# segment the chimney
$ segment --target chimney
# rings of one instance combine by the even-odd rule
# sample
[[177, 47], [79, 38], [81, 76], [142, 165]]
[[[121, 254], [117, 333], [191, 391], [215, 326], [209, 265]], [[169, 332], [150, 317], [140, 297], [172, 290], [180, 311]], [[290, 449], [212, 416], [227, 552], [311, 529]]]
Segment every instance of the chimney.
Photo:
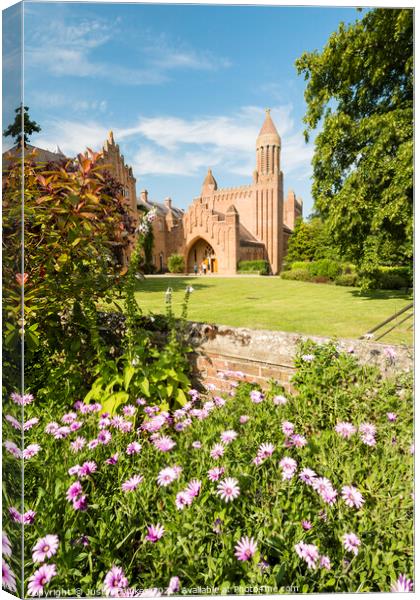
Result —
[[165, 198], [164, 203], [167, 208], [170, 209], [172, 208], [172, 201], [170, 197], [166, 197], [168, 198]]
[[143, 202], [148, 203], [148, 191], [146, 190], [142, 190], [140, 194], [140, 198]]

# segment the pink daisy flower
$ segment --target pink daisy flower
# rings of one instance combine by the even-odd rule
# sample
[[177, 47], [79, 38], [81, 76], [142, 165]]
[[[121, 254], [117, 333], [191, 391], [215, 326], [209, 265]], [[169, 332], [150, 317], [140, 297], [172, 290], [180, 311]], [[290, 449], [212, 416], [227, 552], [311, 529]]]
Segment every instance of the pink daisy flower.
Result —
[[208, 471], [208, 478], [212, 481], [218, 481], [225, 471], [225, 467], [214, 467]]
[[24, 394], [22, 397], [20, 394], [16, 393], [11, 393], [11, 398], [13, 402], [20, 406], [24, 406], [29, 404], [33, 402], [34, 398], [32, 394]]
[[241, 538], [235, 547], [235, 554], [236, 558], [240, 561], [246, 561], [250, 560], [257, 550], [257, 545], [253, 538], [246, 537]]
[[290, 480], [293, 476], [296, 470], [297, 466], [297, 462], [293, 459], [289, 457], [284, 457], [279, 463], [282, 470], [282, 477], [283, 481], [288, 480]]
[[123, 407], [123, 414], [126, 416], [134, 416], [137, 410], [135, 406], [131, 405], [127, 405]]
[[248, 415], [241, 415], [239, 419], [239, 422], [242, 424], [244, 424], [248, 422], [250, 418]]
[[347, 506], [352, 507], [361, 508], [364, 502], [364, 499], [361, 493], [355, 487], [351, 486], [343, 486], [342, 491], [342, 496]]
[[59, 428], [54, 431], [53, 435], [55, 439], [63, 439], [67, 437], [71, 432], [71, 431], [70, 427], [66, 426], [61, 426], [63, 427], [57, 427]]
[[300, 558], [302, 558], [307, 564], [309, 568], [313, 570], [317, 568], [317, 563], [319, 559], [319, 552], [317, 546], [310, 544], [306, 544], [302, 542], [295, 545], [295, 550]]
[[28, 583], [28, 590], [27, 592], [29, 596], [38, 596], [42, 595], [44, 590], [44, 586], [47, 585], [56, 574], [56, 564], [44, 564], [29, 578]]
[[17, 592], [16, 583], [16, 579], [15, 575], [7, 563], [2, 558], [2, 586], [7, 589], [13, 592]]
[[387, 419], [391, 422], [395, 422], [397, 418], [397, 415], [395, 413], [389, 412], [387, 414]]
[[261, 392], [257, 390], [252, 390], [250, 393], [250, 398], [253, 403], [257, 404], [261, 403], [264, 399], [264, 394]]
[[307, 441], [305, 437], [301, 435], [297, 434], [292, 434], [291, 437], [292, 444], [296, 447], [304, 447], [307, 443]]
[[165, 531], [163, 526], [158, 523], [157, 525], [152, 525], [147, 527], [148, 532], [145, 538], [148, 541], [155, 543], [160, 539], [161, 539], [164, 534]]
[[362, 423], [359, 427], [359, 432], [364, 435], [376, 436], [376, 429], [375, 425], [368, 423]]
[[108, 430], [104, 429], [98, 433], [97, 439], [100, 444], [106, 445], [110, 442], [112, 438], [112, 435]]
[[49, 534], [44, 537], [39, 539], [35, 545], [32, 550], [32, 556], [33, 562], [37, 563], [41, 563], [50, 558], [56, 553], [59, 545], [59, 539], [57, 535], [53, 534]]
[[217, 407], [222, 407], [226, 404], [226, 400], [224, 398], [217, 396], [214, 397], [214, 402]]
[[66, 495], [67, 501], [71, 502], [83, 493], [83, 489], [81, 484], [79, 481], [75, 481], [77, 482], [72, 483], [68, 489]]
[[180, 580], [178, 576], [173, 576], [170, 580], [166, 593], [166, 595], [171, 595], [178, 592], [180, 589]]
[[350, 438], [357, 430], [356, 427], [352, 424], [348, 422], [338, 422], [336, 426], [335, 427], [335, 431], [342, 437], [346, 439]]
[[61, 418], [61, 421], [66, 424], [70, 424], [77, 419], [77, 414], [73, 412], [71, 412], [66, 414]]
[[322, 555], [324, 556], [320, 556], [319, 562], [319, 566], [327, 570], [330, 570], [331, 568], [331, 564], [330, 559], [328, 556]]
[[107, 573], [104, 580], [104, 584], [103, 588], [106, 596], [119, 597], [121, 592], [128, 586], [128, 581], [126, 577], [122, 568], [116, 566], [112, 566], [111, 570]]
[[157, 479], [157, 483], [161, 486], [167, 486], [177, 479], [178, 476], [176, 470], [172, 467], [166, 467], [159, 472]]
[[153, 443], [156, 448], [163, 452], [167, 452], [171, 450], [176, 446], [176, 442], [167, 436], [161, 436], [154, 440], [153, 439]]
[[34, 417], [25, 422], [23, 426], [24, 431], [31, 429], [31, 428], [39, 422], [39, 419], [35, 417]]
[[222, 443], [227, 444], [231, 443], [231, 442], [237, 438], [238, 434], [236, 431], [232, 430], [228, 430], [221, 433], [220, 436]]
[[215, 444], [210, 452], [210, 455], [213, 459], [217, 459], [224, 455], [225, 449], [225, 448], [223, 444], [218, 443], [216, 444]]
[[306, 531], [311, 530], [313, 527], [312, 523], [310, 521], [306, 520], [302, 520], [301, 522], [302, 528]]
[[120, 453], [116, 453], [109, 458], [105, 460], [106, 465], [107, 464], [114, 465], [118, 462], [119, 454]]
[[351, 552], [355, 555], [357, 555], [359, 550], [359, 547], [361, 543], [360, 539], [354, 533], [350, 533], [348, 534], [344, 534], [343, 539], [343, 543], [344, 547], [347, 551]]
[[363, 443], [368, 446], [372, 447], [376, 445], [376, 439], [374, 436], [367, 433], [365, 434], [361, 434], [361, 436], [360, 436]]
[[202, 484], [200, 480], [195, 479], [190, 481], [187, 487], [186, 491], [193, 497], [195, 497], [199, 495], [201, 488]]
[[196, 449], [200, 449], [202, 446], [201, 442], [199, 441], [195, 441], [192, 443], [192, 447]]
[[273, 397], [273, 403], [276, 405], [284, 405], [287, 403], [287, 399], [285, 396], [281, 395], [277, 395]]
[[303, 468], [299, 475], [299, 479], [308, 485], [312, 485], [316, 478], [317, 478], [317, 474], [311, 469], [309, 468]]
[[86, 444], [86, 439], [83, 437], [78, 436], [74, 441], [70, 443], [70, 447], [72, 451], [74, 453], [78, 452], [83, 449], [83, 448]]
[[74, 422], [70, 424], [70, 428], [71, 432], [73, 432], [79, 430], [83, 425], [84, 424], [78, 421], [74, 421]]
[[192, 496], [186, 491], [181, 491], [176, 495], [175, 504], [178, 510], [182, 510], [187, 506], [191, 505], [193, 501], [193, 496]]
[[294, 431], [294, 426], [291, 422], [285, 421], [282, 424], [282, 431], [285, 436], [288, 437], [292, 435]]
[[240, 490], [238, 482], [235, 478], [226, 478], [218, 484], [216, 494], [220, 496], [226, 503], [232, 501], [240, 495]]
[[121, 487], [124, 492], [134, 491], [143, 480], [143, 476], [141, 475], [134, 475], [123, 483]]
[[391, 586], [390, 591], [394, 593], [408, 593], [413, 591], [413, 584], [411, 580], [405, 575], [404, 574], [400, 574], [396, 582], [394, 582]]
[[86, 511], [88, 507], [86, 494], [79, 497], [74, 499], [73, 500], [73, 509], [75, 510]]
[[21, 517], [21, 521], [24, 525], [28, 524], [32, 524], [35, 520], [36, 512], [32, 510], [27, 510]]
[[12, 549], [10, 541], [6, 533], [2, 533], [2, 555], [8, 557], [12, 556]]
[[41, 449], [41, 446], [38, 444], [31, 444], [26, 448], [24, 449], [23, 454], [23, 458], [25, 459], [29, 459], [36, 455]]
[[97, 470], [97, 466], [95, 462], [93, 461], [86, 461], [81, 467], [79, 473], [78, 473], [80, 477], [85, 477], [93, 473]]
[[13, 441], [7, 440], [4, 442], [4, 446], [8, 452], [14, 456], [16, 458], [21, 458], [21, 451], [18, 447]]
[[99, 444], [98, 438], [97, 440], [96, 438], [90, 441], [89, 441], [87, 445], [88, 449], [92, 450], [98, 446]]
[[21, 430], [21, 426], [20, 422], [13, 416], [8, 414], [4, 416], [7, 422], [8, 421], [12, 426], [14, 428], [18, 430]]
[[141, 451], [142, 445], [135, 441], [130, 443], [129, 443], [126, 450], [126, 454], [130, 455], [137, 454]]
[[81, 468], [81, 466], [79, 465], [74, 465], [68, 469], [68, 473], [70, 476], [79, 475]]
[[59, 429], [59, 425], [55, 422], [51, 422], [47, 424], [45, 428], [45, 432], [49, 434], [53, 434]]
[[273, 454], [275, 450], [275, 446], [273, 444], [269, 443], [264, 443], [259, 446], [257, 454], [263, 458], [265, 458], [264, 459], [269, 457]]

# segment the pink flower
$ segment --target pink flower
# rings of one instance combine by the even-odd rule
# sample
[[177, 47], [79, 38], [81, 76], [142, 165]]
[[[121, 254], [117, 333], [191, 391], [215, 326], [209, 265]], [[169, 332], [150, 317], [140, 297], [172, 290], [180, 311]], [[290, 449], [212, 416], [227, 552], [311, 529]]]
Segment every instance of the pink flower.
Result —
[[41, 446], [38, 444], [30, 444], [23, 452], [23, 458], [26, 459], [32, 458], [34, 456], [41, 450]]
[[359, 547], [361, 543], [360, 539], [354, 533], [350, 533], [348, 534], [344, 534], [343, 539], [343, 543], [344, 547], [347, 551], [351, 552], [355, 555], [357, 555], [359, 550]]
[[180, 491], [176, 496], [175, 503], [178, 510], [182, 510], [187, 506], [191, 505], [193, 501], [193, 496], [192, 496], [186, 491]]
[[338, 422], [336, 426], [335, 425], [335, 430], [341, 437], [346, 438], [346, 439], [351, 437], [356, 431], [357, 430], [355, 426], [348, 422]]
[[167, 487], [166, 486], [170, 485], [173, 481], [177, 479], [178, 477], [176, 470], [172, 467], [166, 467], [159, 472], [157, 479], [158, 485]]
[[16, 458], [21, 458], [22, 454], [21, 455], [21, 451], [15, 443], [15, 442], [8, 440], [4, 441], [4, 446], [8, 452], [14, 456]]
[[360, 434], [365, 435], [375, 436], [376, 434], [376, 428], [373, 424], [367, 423], [363, 423], [359, 426], [359, 430]]
[[336, 500], [337, 495], [337, 491], [333, 487], [330, 481], [326, 478], [317, 477], [312, 484], [313, 489], [318, 492], [322, 499], [328, 504], [333, 504]]
[[252, 538], [247, 537], [242, 537], [235, 547], [235, 554], [236, 558], [240, 561], [246, 561], [250, 560], [257, 550], [257, 545], [253, 538]]
[[218, 443], [216, 444], [215, 444], [210, 452], [210, 456], [214, 459], [217, 459], [224, 455], [225, 450], [225, 446], [224, 448], [223, 444]]
[[75, 453], [80, 451], [85, 445], [87, 440], [83, 437], [78, 436], [74, 441], [70, 443], [71, 450]]
[[365, 434], [361, 434], [361, 439], [364, 444], [372, 447], [376, 445], [376, 438], [372, 435], [367, 433]]
[[305, 530], [309, 530], [313, 528], [313, 527], [310, 521], [306, 520], [302, 520], [301, 523], [303, 529]]
[[290, 480], [293, 476], [296, 470], [297, 466], [297, 462], [293, 459], [289, 457], [284, 457], [280, 462], [280, 466], [282, 470], [282, 477], [283, 481], [288, 480]]
[[7, 589], [13, 592], [17, 592], [16, 583], [16, 579], [15, 575], [7, 563], [2, 558], [2, 586]]
[[81, 484], [79, 481], [75, 481], [77, 482], [72, 483], [68, 489], [66, 495], [67, 501], [71, 502], [83, 493], [83, 489]]
[[250, 393], [250, 398], [253, 403], [257, 404], [261, 403], [264, 399], [264, 394], [261, 392], [257, 390], [252, 390]]
[[331, 564], [330, 560], [328, 556], [322, 555], [324, 556], [320, 556], [319, 563], [320, 567], [327, 569], [325, 570], [330, 570], [331, 568]]
[[109, 458], [105, 460], [106, 465], [107, 464], [114, 465], [118, 462], [119, 454], [120, 453], [116, 453]]
[[308, 485], [312, 485], [314, 481], [317, 477], [317, 475], [312, 469], [308, 468], [304, 468], [300, 473], [299, 475], [299, 479]]
[[65, 414], [61, 419], [62, 422], [66, 424], [69, 424], [76, 420], [77, 416], [77, 414], [73, 412], [72, 412]]
[[220, 436], [222, 443], [227, 444], [231, 443], [234, 439], [235, 440], [238, 435], [237, 431], [232, 430], [228, 430], [221, 433]]
[[147, 527], [148, 533], [145, 539], [148, 541], [152, 541], [150, 542], [155, 543], [160, 539], [161, 539], [164, 534], [164, 527], [158, 523], [157, 525], [152, 525]]
[[221, 407], [225, 405], [226, 404], [226, 400], [224, 398], [217, 396], [214, 397], [214, 402], [217, 407]]
[[137, 410], [135, 406], [131, 405], [125, 405], [122, 410], [125, 416], [134, 416]]
[[304, 542], [300, 542], [294, 546], [296, 552], [300, 558], [304, 559], [310, 569], [317, 569], [317, 563], [319, 559], [319, 552], [317, 546], [310, 544], [305, 544]]
[[104, 429], [98, 433], [97, 439], [100, 444], [106, 445], [110, 442], [112, 438], [112, 435], [108, 430]]
[[35, 417], [34, 417], [25, 422], [23, 426], [24, 431], [31, 429], [31, 428], [39, 422], [39, 419]]
[[53, 433], [53, 435], [55, 439], [63, 439], [67, 437], [71, 432], [71, 431], [70, 427], [66, 426], [61, 426], [63, 427], [58, 427]]
[[44, 564], [29, 578], [28, 583], [28, 590], [27, 592], [29, 596], [41, 596], [44, 590], [44, 586], [48, 584], [52, 578], [52, 577], [56, 575], [56, 564]]
[[92, 450], [92, 449], [96, 448], [99, 444], [98, 438], [97, 440], [96, 438], [88, 442], [88, 449]]
[[8, 557], [12, 556], [12, 550], [10, 541], [6, 533], [2, 533], [2, 555]]
[[238, 482], [235, 478], [226, 478], [218, 484], [217, 491], [216, 493], [227, 503], [238, 497], [240, 494], [240, 490]]
[[287, 398], [282, 395], [277, 395], [273, 397], [273, 403], [276, 405], [285, 405], [287, 402]]
[[129, 479], [124, 482], [123, 483], [121, 487], [124, 492], [134, 491], [143, 480], [143, 476], [141, 475], [134, 475]]
[[79, 473], [78, 473], [80, 477], [85, 477], [91, 474], [97, 470], [97, 466], [95, 462], [93, 461], [86, 461], [81, 467]]
[[200, 449], [202, 446], [201, 442], [199, 441], [195, 441], [192, 443], [192, 447], [196, 449]]
[[104, 581], [104, 590], [106, 596], [116, 597], [120, 596], [120, 594], [128, 585], [128, 581], [121, 567], [112, 566], [111, 570], [106, 574]]
[[158, 449], [163, 452], [167, 452], [171, 450], [176, 446], [176, 442], [175, 442], [170, 438], [167, 436], [161, 436], [152, 441], [154, 445], [154, 446]]
[[271, 456], [274, 452], [275, 451], [275, 447], [273, 444], [269, 443], [264, 443], [259, 446], [257, 454], [263, 458], [267, 458]]
[[384, 355], [388, 358], [390, 362], [394, 362], [397, 356], [397, 354], [395, 350], [392, 347], [388, 347], [384, 349]]
[[18, 430], [21, 430], [21, 426], [20, 422], [13, 416], [8, 414], [6, 416], [5, 414], [5, 418], [12, 426], [12, 427]]
[[388, 411], [387, 416], [388, 420], [391, 422], [395, 422], [397, 418], [397, 415], [395, 413], [389, 412]]
[[212, 481], [218, 481], [225, 471], [224, 467], [214, 467], [208, 471], [208, 478]]
[[49, 434], [53, 434], [59, 429], [59, 425], [55, 422], [51, 422], [47, 424], [45, 428], [45, 432]]
[[36, 514], [36, 512], [32, 510], [28, 510], [23, 514], [21, 518], [24, 525], [28, 524], [32, 524], [34, 522]]
[[287, 421], [286, 421], [282, 423], [282, 428], [283, 434], [287, 437], [291, 436], [293, 434], [294, 430], [294, 425], [291, 423]]
[[179, 591], [180, 589], [180, 580], [178, 576], [173, 576], [170, 580], [166, 593], [168, 596], [173, 594]]
[[244, 424], [248, 422], [250, 418], [248, 415], [241, 415], [239, 419], [239, 422], [242, 424]]
[[307, 443], [307, 441], [305, 437], [301, 435], [297, 434], [293, 434], [291, 437], [292, 444], [296, 447], [304, 447]]
[[74, 465], [74, 466], [69, 468], [68, 470], [68, 474], [71, 476], [75, 475], [79, 475], [81, 468], [81, 466], [79, 465]]
[[86, 495], [83, 495], [78, 498], [73, 499], [73, 509], [83, 511], [87, 510], [88, 505], [87, 503], [87, 499]]
[[342, 496], [347, 506], [352, 507], [361, 508], [364, 502], [364, 499], [361, 493], [355, 487], [351, 486], [344, 486], [342, 489]]
[[44, 562], [47, 559], [51, 558], [57, 551], [59, 544], [59, 539], [57, 535], [53, 534], [49, 534], [44, 537], [39, 539], [35, 545], [32, 551], [32, 556], [33, 562], [38, 563]]
[[130, 455], [137, 454], [141, 451], [142, 445], [135, 441], [130, 443], [129, 443], [126, 450], [126, 454]]
[[406, 575], [400, 574], [396, 582], [394, 582], [391, 586], [390, 591], [394, 593], [396, 593], [400, 592], [404, 593], [412, 592], [413, 590], [413, 584], [412, 582]]
[[202, 484], [200, 480], [195, 479], [190, 481], [187, 487], [186, 491], [193, 497], [195, 497], [199, 495], [201, 488]]

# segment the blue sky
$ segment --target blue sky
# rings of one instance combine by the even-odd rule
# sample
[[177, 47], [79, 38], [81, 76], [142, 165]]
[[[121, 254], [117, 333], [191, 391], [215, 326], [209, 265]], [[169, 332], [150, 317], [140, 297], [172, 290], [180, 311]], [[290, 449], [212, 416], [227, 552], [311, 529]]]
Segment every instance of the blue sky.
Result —
[[[99, 150], [110, 128], [137, 179], [137, 193], [146, 187], [151, 198], [160, 201], [170, 195], [176, 205], [185, 208], [199, 193], [207, 168], [211, 167], [220, 187], [229, 187], [250, 182], [255, 163], [255, 139], [264, 118], [264, 108], [269, 106], [282, 139], [282, 167], [285, 177], [285, 190], [292, 188], [303, 198], [306, 216], [312, 208], [310, 188], [312, 145], [304, 143], [302, 118], [305, 111], [303, 78], [297, 76], [293, 62], [306, 50], [321, 49], [341, 21], [350, 22], [361, 16], [354, 8], [154, 5], [43, 3], [25, 3], [25, 102], [30, 108], [30, 115], [42, 126], [42, 132], [32, 137], [31, 143], [54, 150], [58, 144], [66, 154], [73, 155], [88, 146]], [[7, 108], [3, 123], [8, 122]]]

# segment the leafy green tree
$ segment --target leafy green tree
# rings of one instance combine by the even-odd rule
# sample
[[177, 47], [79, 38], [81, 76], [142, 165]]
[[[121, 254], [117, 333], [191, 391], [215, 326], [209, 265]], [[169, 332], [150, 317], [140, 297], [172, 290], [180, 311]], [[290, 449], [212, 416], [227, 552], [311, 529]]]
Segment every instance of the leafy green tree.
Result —
[[331, 243], [331, 239], [326, 227], [322, 220], [318, 217], [314, 217], [307, 222], [299, 219], [292, 234], [289, 239], [288, 243], [287, 260], [289, 264], [296, 261], [312, 261], [324, 258], [337, 258], [337, 250]]
[[168, 262], [168, 268], [171, 273], [181, 273], [185, 271], [185, 266], [184, 257], [181, 255], [177, 254], [173, 254], [169, 257]]
[[309, 133], [322, 124], [321, 132], [316, 136], [313, 163], [314, 184], [312, 189], [316, 208], [325, 220], [329, 231], [342, 256], [356, 263], [360, 270], [367, 278], [379, 264], [397, 265], [409, 263], [412, 259], [413, 145], [413, 11], [409, 9], [373, 9], [347, 27], [343, 23], [330, 37], [322, 52], [305, 52], [296, 62], [298, 73], [304, 75], [307, 82], [305, 97], [307, 104], [305, 137], [309, 140]]
[[25, 146], [29, 141], [29, 137], [32, 133], [41, 131], [41, 127], [36, 122], [31, 120], [28, 113], [29, 109], [28, 107], [21, 104], [15, 111], [16, 114], [14, 122], [5, 129], [3, 133], [4, 137], [14, 137], [15, 144], [20, 144], [22, 140], [22, 133]]

